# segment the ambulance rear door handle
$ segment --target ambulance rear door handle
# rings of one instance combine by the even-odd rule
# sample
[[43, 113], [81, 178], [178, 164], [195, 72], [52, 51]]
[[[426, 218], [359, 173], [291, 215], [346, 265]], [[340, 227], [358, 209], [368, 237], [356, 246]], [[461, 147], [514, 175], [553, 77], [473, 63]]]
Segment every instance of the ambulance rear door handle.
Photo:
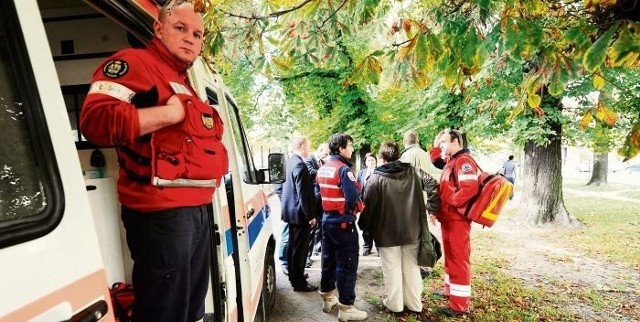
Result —
[[255, 213], [255, 209], [253, 207], [249, 208], [249, 209], [246, 214], [246, 218], [248, 219], [252, 217]]

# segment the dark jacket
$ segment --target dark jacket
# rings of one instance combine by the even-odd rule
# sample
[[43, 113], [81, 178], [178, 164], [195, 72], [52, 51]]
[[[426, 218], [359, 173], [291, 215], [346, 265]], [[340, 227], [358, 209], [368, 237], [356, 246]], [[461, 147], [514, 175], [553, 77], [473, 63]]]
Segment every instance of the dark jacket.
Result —
[[[398, 161], [394, 161], [377, 167], [367, 181], [364, 193], [364, 200], [365, 208], [360, 217], [358, 224], [361, 229], [370, 233], [378, 247], [391, 247], [417, 243], [420, 235], [420, 216], [426, 216], [428, 212], [434, 214], [439, 210], [440, 202], [437, 180], [425, 172], [415, 168], [409, 164]], [[426, 205], [422, 191], [427, 193], [428, 199]]]
[[305, 160], [310, 175], [312, 179], [313, 184], [313, 188], [315, 199], [314, 208], [315, 206], [314, 213], [318, 216], [317, 219], [321, 219], [323, 213], [321, 197], [320, 190], [319, 186], [318, 186], [316, 178], [318, 169], [324, 164], [324, 161], [320, 160], [313, 154]]
[[316, 216], [314, 207], [315, 201], [313, 190], [313, 183], [306, 164], [302, 158], [298, 155], [294, 154], [287, 160], [286, 169], [286, 178], [282, 190], [282, 220], [290, 224], [298, 225], [302, 225], [306, 224]]
[[356, 177], [356, 180], [364, 187], [368, 178], [367, 173], [368, 175], [368, 168], [364, 168], [358, 171], [358, 173]]

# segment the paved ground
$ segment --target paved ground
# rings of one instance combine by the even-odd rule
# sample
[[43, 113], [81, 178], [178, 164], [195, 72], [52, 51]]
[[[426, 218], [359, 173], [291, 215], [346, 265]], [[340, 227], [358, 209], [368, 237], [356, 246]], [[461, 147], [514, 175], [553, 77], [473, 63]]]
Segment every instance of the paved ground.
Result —
[[[334, 308], [331, 313], [324, 313], [322, 310], [322, 301], [320, 295], [316, 292], [304, 293], [294, 292], [288, 280], [288, 277], [282, 272], [276, 253], [277, 278], [276, 276], [277, 287], [277, 291], [275, 308], [269, 321], [276, 322], [313, 322], [337, 321], [337, 308]], [[366, 321], [383, 321], [389, 314], [380, 311], [380, 309], [368, 303], [364, 298], [365, 293], [375, 288], [375, 293], [380, 293], [382, 285], [367, 285], [363, 285], [363, 280], [358, 280], [356, 289], [357, 297], [355, 305], [359, 308], [368, 312], [370, 318]], [[374, 253], [369, 256], [360, 256], [359, 261], [359, 272], [372, 270], [381, 271], [380, 259]], [[309, 283], [315, 285], [319, 285], [321, 276], [320, 267], [320, 259], [314, 257], [315, 261], [311, 268], [307, 268], [306, 271], [309, 275]], [[274, 213], [277, 217], [280, 213], [280, 203], [276, 196], [272, 196], [269, 200]], [[280, 220], [274, 220], [274, 230], [278, 244], [279, 245]], [[364, 282], [368, 284], [372, 283]]]

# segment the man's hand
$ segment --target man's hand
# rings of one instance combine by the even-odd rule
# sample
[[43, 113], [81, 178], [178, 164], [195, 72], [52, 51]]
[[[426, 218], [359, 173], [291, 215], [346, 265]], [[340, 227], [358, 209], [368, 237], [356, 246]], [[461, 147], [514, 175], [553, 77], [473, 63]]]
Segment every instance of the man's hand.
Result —
[[185, 115], [185, 109], [180, 100], [176, 95], [174, 95], [169, 98], [167, 102], [167, 106], [170, 110], [171, 115], [174, 119], [176, 124], [180, 122], [184, 119]]
[[446, 130], [442, 130], [435, 138], [434, 140], [433, 147], [439, 147], [440, 143], [440, 140], [443, 135], [444, 135], [445, 131]]
[[429, 222], [432, 226], [436, 226], [437, 222], [437, 219], [435, 215], [429, 214], [428, 217]]
[[316, 222], [317, 223], [315, 218], [309, 221], [309, 224], [312, 228], [316, 226]]

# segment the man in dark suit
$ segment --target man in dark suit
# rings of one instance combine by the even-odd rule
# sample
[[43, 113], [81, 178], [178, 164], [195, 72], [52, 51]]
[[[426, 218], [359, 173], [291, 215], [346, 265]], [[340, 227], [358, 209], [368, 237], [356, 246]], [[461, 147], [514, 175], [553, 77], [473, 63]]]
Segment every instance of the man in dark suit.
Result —
[[314, 207], [316, 208], [315, 212], [318, 217], [316, 217], [318, 224], [311, 232], [311, 239], [308, 254], [306, 267], [311, 267], [312, 262], [311, 257], [313, 255], [320, 256], [321, 248], [322, 230], [321, 223], [321, 218], [323, 211], [321, 201], [320, 190], [316, 180], [317, 171], [324, 163], [324, 159], [328, 156], [329, 152], [328, 143], [321, 143], [315, 153], [305, 160], [310, 174], [312, 178], [315, 198], [315, 203]]
[[292, 144], [293, 155], [288, 159], [286, 166], [286, 179], [283, 185], [282, 196], [282, 218], [289, 226], [289, 237], [287, 249], [287, 258], [290, 282], [296, 292], [309, 292], [318, 290], [317, 286], [308, 284], [304, 276], [304, 272], [307, 255], [311, 229], [316, 225], [315, 200], [313, 189], [313, 182], [305, 162], [310, 152], [310, 143], [307, 137], [294, 137]]
[[[366, 167], [360, 170], [357, 175], [357, 181], [364, 187], [368, 179], [371, 175], [377, 166], [377, 159], [373, 153], [366, 153], [365, 158], [365, 163]], [[373, 248], [373, 239], [369, 232], [362, 232], [363, 244], [363, 251], [362, 255], [366, 256], [370, 255]]]

